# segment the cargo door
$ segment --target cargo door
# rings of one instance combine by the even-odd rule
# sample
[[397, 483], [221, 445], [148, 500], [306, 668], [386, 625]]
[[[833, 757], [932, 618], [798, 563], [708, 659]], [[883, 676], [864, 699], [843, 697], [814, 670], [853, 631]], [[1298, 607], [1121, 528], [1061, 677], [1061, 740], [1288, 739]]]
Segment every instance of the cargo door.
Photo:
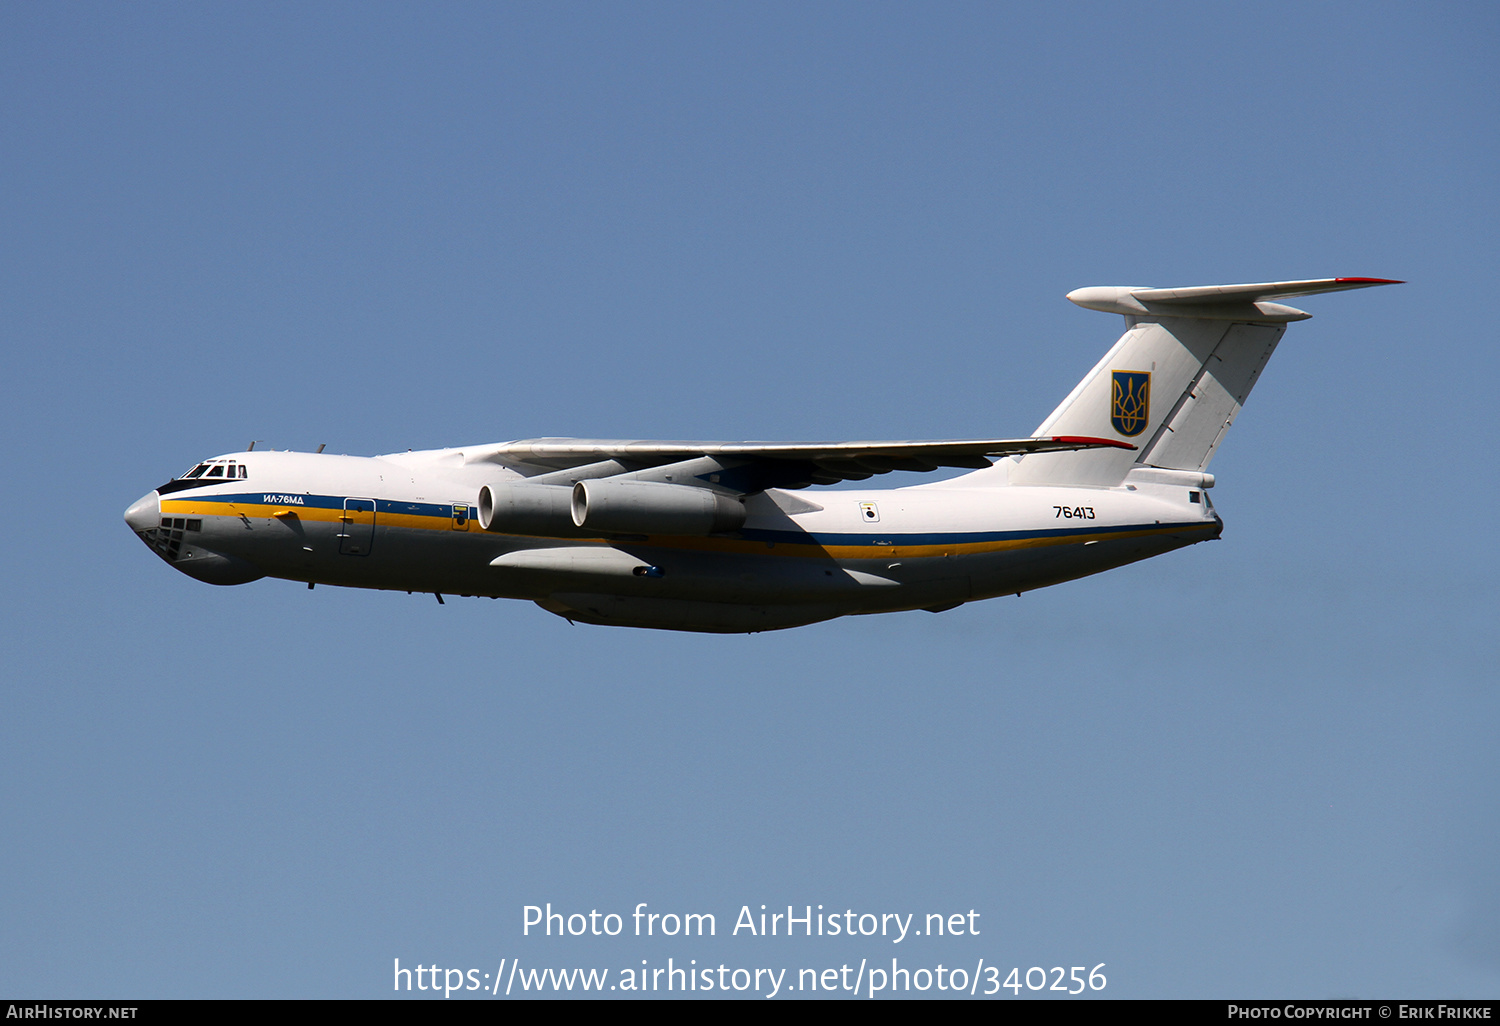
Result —
[[339, 543], [339, 552], [346, 555], [365, 556], [370, 552], [375, 524], [375, 501], [370, 499], [345, 498], [343, 512], [340, 518]]

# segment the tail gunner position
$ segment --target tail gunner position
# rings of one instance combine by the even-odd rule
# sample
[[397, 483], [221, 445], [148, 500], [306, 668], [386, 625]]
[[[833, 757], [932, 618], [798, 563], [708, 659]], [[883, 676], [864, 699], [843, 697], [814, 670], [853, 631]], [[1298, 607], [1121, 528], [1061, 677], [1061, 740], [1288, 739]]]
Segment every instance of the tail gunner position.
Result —
[[[131, 530], [173, 567], [208, 584], [242, 584], [265, 576], [332, 585], [531, 600], [550, 612], [586, 623], [730, 633], [794, 627], [849, 614], [950, 607], [1082, 577], [1219, 536], [1223, 525], [1207, 495], [1215, 480], [1206, 468], [1288, 325], [1310, 315], [1272, 300], [1398, 283], [1366, 277], [1181, 288], [1084, 288], [1067, 296], [1081, 307], [1124, 315], [1128, 330], [1029, 438], [946, 441], [747, 443], [540, 439], [374, 457], [253, 451], [207, 460], [138, 500], [124, 513]], [[970, 468], [974, 472], [938, 483], [883, 490], [818, 490], [814, 487], [894, 471], [930, 471], [942, 467]]]

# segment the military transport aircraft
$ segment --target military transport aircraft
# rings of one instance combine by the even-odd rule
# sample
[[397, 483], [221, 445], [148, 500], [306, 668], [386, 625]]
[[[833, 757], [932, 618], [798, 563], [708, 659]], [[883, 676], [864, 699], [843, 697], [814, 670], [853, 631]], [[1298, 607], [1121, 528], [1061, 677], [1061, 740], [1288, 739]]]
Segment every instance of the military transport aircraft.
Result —
[[[939, 612], [968, 602], [1057, 584], [1220, 536], [1222, 523], [1207, 495], [1215, 480], [1205, 470], [1289, 323], [1310, 315], [1272, 300], [1400, 282], [1370, 278], [1331, 279], [1183, 288], [1094, 287], [1075, 290], [1066, 298], [1085, 308], [1125, 315], [1126, 332], [1028, 439], [803, 443], [634, 441], [546, 438], [372, 457], [253, 450], [205, 460], [137, 501], [124, 513], [127, 524], [171, 566], [201, 581], [228, 586], [270, 576], [304, 582], [427, 593], [528, 599], [570, 621], [727, 634], [789, 628], [851, 614], [923, 609]], [[974, 472], [936, 483], [882, 490], [808, 490], [893, 471], [931, 471], [941, 467], [971, 468]]]

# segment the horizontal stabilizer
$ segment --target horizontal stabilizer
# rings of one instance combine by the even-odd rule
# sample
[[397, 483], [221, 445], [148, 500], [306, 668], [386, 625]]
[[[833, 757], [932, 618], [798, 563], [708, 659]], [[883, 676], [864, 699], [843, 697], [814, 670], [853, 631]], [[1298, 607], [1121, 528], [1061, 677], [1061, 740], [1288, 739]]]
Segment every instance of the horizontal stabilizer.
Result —
[[1251, 320], [1285, 322], [1311, 317], [1303, 311], [1270, 301], [1332, 292], [1403, 283], [1386, 279], [1347, 277], [1279, 282], [1164, 288], [1134, 287], [1088, 287], [1075, 290], [1066, 296], [1070, 301], [1084, 308], [1133, 316], [1162, 316], [1193, 317], [1220, 320]]

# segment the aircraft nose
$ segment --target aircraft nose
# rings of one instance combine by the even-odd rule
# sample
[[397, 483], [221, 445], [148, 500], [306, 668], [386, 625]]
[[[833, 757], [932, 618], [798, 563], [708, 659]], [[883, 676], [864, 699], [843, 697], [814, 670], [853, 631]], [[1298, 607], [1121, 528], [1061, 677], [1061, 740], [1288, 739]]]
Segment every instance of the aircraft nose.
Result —
[[132, 504], [124, 513], [124, 518], [128, 526], [138, 534], [157, 528], [160, 524], [160, 515], [159, 492], [153, 490]]

